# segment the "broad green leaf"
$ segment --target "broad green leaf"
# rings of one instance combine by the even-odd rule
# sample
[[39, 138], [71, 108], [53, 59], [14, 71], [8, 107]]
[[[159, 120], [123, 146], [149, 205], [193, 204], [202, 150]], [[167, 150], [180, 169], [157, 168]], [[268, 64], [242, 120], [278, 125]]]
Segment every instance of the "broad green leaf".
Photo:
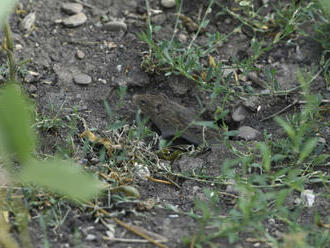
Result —
[[1, 0], [0, 7], [0, 25], [2, 25], [4, 21], [5, 20], [6, 20], [11, 12], [14, 8], [17, 2], [17, 0]]
[[91, 175], [83, 171], [80, 166], [72, 161], [66, 160], [56, 160], [48, 160], [44, 161], [32, 160], [25, 164], [19, 176], [19, 178], [22, 182], [36, 185], [57, 193], [62, 194], [72, 199], [87, 200], [97, 195], [100, 191], [102, 187], [101, 182]]
[[298, 162], [301, 162], [313, 151], [317, 144], [318, 140], [317, 138], [313, 138], [313, 139], [308, 140], [304, 145], [301, 152], [299, 156], [299, 158]]
[[14, 84], [13, 82], [9, 82], [7, 86], [3, 88], [0, 92], [0, 136], [2, 145], [6, 150], [7, 154], [13, 155], [17, 159], [21, 162], [27, 161], [30, 157], [31, 153], [35, 151], [35, 138], [34, 133], [31, 127], [32, 123], [31, 114], [31, 107], [28, 103], [26, 98], [19, 86]]

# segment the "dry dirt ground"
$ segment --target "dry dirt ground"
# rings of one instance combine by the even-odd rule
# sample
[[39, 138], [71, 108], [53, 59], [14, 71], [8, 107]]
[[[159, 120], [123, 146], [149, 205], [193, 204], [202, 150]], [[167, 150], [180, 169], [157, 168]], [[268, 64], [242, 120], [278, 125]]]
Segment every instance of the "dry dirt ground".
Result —
[[[64, 118], [75, 112], [80, 116], [76, 131], [76, 135], [72, 142], [77, 150], [83, 150], [84, 145], [77, 135], [88, 128], [93, 129], [98, 135], [104, 135], [111, 121], [120, 120], [133, 124], [138, 109], [132, 101], [132, 96], [137, 93], [161, 93], [182, 105], [199, 110], [200, 106], [198, 99], [203, 103], [207, 102], [208, 94], [198, 88], [195, 83], [181, 76], [166, 76], [161, 73], [146, 73], [140, 65], [149, 47], [136, 36], [146, 29], [145, 13], [146, 15], [145, 1], [137, 0], [86, 0], [83, 10], [87, 17], [87, 21], [79, 27], [67, 27], [58, 21], [70, 16], [61, 10], [62, 0], [22, 0], [20, 8], [27, 13], [15, 13], [11, 19], [14, 40], [17, 47], [16, 54], [17, 60], [32, 59], [26, 66], [28, 70], [37, 73], [24, 75], [23, 84], [29, 94], [36, 102], [40, 116], [59, 117]], [[198, 223], [191, 217], [163, 208], [168, 204], [175, 206], [182, 212], [189, 212], [194, 205], [195, 198], [203, 199], [203, 188], [213, 186], [194, 180], [180, 178], [175, 180], [179, 187], [155, 182], [139, 180], [135, 185], [141, 193], [141, 199], [153, 198], [158, 205], [148, 211], [137, 211], [135, 204], [117, 205], [106, 211], [117, 214], [120, 220], [146, 229], [167, 238], [167, 247], [183, 247], [182, 237], [191, 235], [197, 231]], [[106, 240], [107, 232], [114, 227], [116, 238], [135, 239], [139, 238], [108, 218], [108, 227], [89, 210], [69, 204], [57, 207], [58, 222], [47, 229], [47, 236], [51, 247], [155, 247], [151, 244], [135, 242], [131, 243]], [[291, 45], [281, 43], [263, 55], [258, 62], [261, 68], [272, 67], [276, 69], [275, 75], [281, 90], [290, 89], [298, 85], [295, 73], [299, 67], [309, 69], [321, 56], [321, 46], [309, 38], [297, 38]], [[231, 106], [225, 106], [230, 112], [243, 105], [248, 113], [245, 119], [238, 123], [230, 119], [226, 122], [231, 130], [236, 130], [242, 126], [249, 126], [263, 134], [266, 130], [275, 137], [282, 135], [279, 126], [272, 120], [260, 121], [294, 102], [294, 95], [280, 96], [261, 96], [251, 99], [231, 99]], [[205, 176], [210, 175], [215, 177], [221, 173], [221, 164], [226, 159], [235, 157], [224, 145], [218, 144], [200, 155], [192, 157], [186, 155], [174, 162], [181, 170], [204, 167]], [[250, 55], [250, 37], [245, 32], [238, 32], [215, 51], [214, 58], [223, 61], [232, 61], [233, 57], [242, 58]], [[151, 9], [160, 10], [152, 19], [156, 24], [162, 26], [162, 31], [155, 34], [155, 39], [169, 39], [172, 35], [175, 18], [175, 8], [169, 9], [161, 8], [160, 1], [150, 0]], [[49, 130], [40, 132], [41, 139], [40, 152], [53, 155], [65, 143], [70, 129], [59, 128], [55, 131]], [[213, 15], [214, 11], [210, 17], [211, 21], [206, 31], [213, 32], [228, 33], [237, 26], [236, 20], [226, 17]], [[38, 218], [39, 214], [36, 210], [31, 213], [31, 231], [34, 247], [44, 247], [44, 233]], [[200, 9], [205, 10], [205, 1], [184, 1], [182, 13], [192, 18], [197, 18]], [[298, 218], [307, 223], [313, 220], [313, 211], [320, 210], [321, 217], [329, 216], [329, 202], [324, 201], [305, 212]], [[263, 242], [249, 242], [243, 234], [241, 240], [230, 245], [226, 239], [218, 240], [218, 247], [257, 247], [269, 247]], [[121, 21], [127, 25], [127, 30], [109, 31], [101, 21], [102, 17]], [[37, 15], [32, 31], [24, 32], [21, 28], [22, 18], [33, 11]], [[324, 79], [320, 76], [313, 81], [313, 91], [318, 92], [321, 88], [330, 99], [330, 91], [326, 92]], [[94, 159], [77, 152], [74, 158], [86, 166], [93, 165]], [[234, 206], [225, 196], [220, 196], [221, 214], [225, 213]], [[87, 74], [93, 80], [85, 85], [76, 84], [75, 77], [82, 73]], [[240, 141], [241, 146], [247, 149], [254, 146], [255, 140], [262, 140], [261, 134], [252, 141]], [[120, 86], [127, 86], [126, 94], [122, 100], [117, 93]], [[280, 225], [269, 223], [268, 228], [274, 232], [282, 232]], [[115, 117], [108, 115], [105, 105], [105, 100], [115, 113]], [[321, 135], [328, 143], [330, 139], [329, 127]], [[190, 39], [191, 34], [184, 30], [180, 33], [182, 39]], [[206, 43], [206, 32], [196, 40], [201, 44]], [[212, 117], [212, 108], [203, 115], [206, 119]], [[253, 81], [246, 79], [251, 87], [259, 88]], [[301, 108], [297, 103], [290, 111]], [[6, 59], [3, 54], [1, 58], [3, 63]], [[258, 106], [263, 106], [259, 111], [255, 111]], [[107, 196], [99, 201], [108, 201]]]

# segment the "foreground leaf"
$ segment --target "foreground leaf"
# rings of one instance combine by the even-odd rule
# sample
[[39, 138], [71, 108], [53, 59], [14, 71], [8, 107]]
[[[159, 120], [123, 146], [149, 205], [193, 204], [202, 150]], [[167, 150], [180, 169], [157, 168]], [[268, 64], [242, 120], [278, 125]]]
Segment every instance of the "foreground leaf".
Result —
[[0, 7], [0, 25], [2, 25], [4, 20], [7, 19], [10, 13], [14, 8], [17, 2], [16, 0], [1, 0]]
[[21, 162], [28, 161], [30, 156], [35, 150], [35, 143], [36, 139], [32, 128], [31, 108], [28, 103], [21, 89], [16, 85], [11, 83], [0, 91], [0, 141], [5, 153], [12, 155]]
[[84, 172], [77, 164], [72, 161], [64, 160], [54, 160], [42, 161], [32, 160], [25, 165], [19, 177], [23, 183], [29, 183], [46, 188], [51, 191], [62, 194], [72, 199], [87, 200], [97, 195], [100, 191], [102, 187], [101, 182], [91, 175]]

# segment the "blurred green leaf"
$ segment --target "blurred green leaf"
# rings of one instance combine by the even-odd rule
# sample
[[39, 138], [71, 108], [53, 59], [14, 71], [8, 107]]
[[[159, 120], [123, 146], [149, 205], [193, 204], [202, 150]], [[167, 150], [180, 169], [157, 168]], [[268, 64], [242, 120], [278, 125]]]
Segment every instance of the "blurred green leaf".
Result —
[[321, 4], [323, 9], [324, 9], [329, 16], [330, 13], [330, 1], [328, 0], [319, 0]]
[[18, 178], [24, 183], [33, 184], [47, 189], [54, 192], [62, 194], [72, 199], [87, 200], [97, 195], [100, 191], [102, 187], [101, 182], [91, 175], [83, 171], [78, 164], [68, 160], [58, 160], [48, 160], [44, 161], [32, 160], [25, 164]]
[[268, 146], [264, 143], [258, 143], [258, 145], [257, 145], [261, 152], [262, 156], [263, 163], [263, 167], [267, 172], [270, 171], [271, 161], [271, 151]]
[[218, 126], [212, 121], [195, 121], [194, 124], [200, 126], [206, 127], [214, 129], [218, 129]]
[[7, 154], [14, 155], [20, 162], [24, 162], [28, 160], [31, 154], [31, 153], [35, 151], [35, 138], [34, 133], [31, 127], [32, 123], [31, 114], [31, 105], [29, 105], [20, 87], [11, 82], [0, 91], [0, 141], [2, 144], [1, 146], [5, 148]]
[[0, 9], [0, 25], [2, 25], [4, 20], [8, 18], [9, 15], [14, 8], [17, 2], [17, 0], [1, 0]]
[[301, 152], [299, 156], [299, 161], [298, 159], [299, 164], [301, 162], [313, 151], [317, 144], [318, 140], [317, 138], [313, 138], [313, 139], [308, 140], [304, 145]]
[[293, 127], [286, 121], [278, 117], [275, 117], [275, 119], [279, 124], [286, 132], [290, 138], [290, 139], [294, 141], [295, 139], [296, 133]]

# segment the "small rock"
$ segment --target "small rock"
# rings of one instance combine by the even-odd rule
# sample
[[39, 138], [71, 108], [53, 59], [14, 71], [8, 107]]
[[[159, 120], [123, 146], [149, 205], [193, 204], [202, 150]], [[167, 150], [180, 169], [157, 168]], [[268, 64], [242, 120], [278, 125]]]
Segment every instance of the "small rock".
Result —
[[259, 98], [256, 96], [250, 96], [249, 98], [245, 99], [245, 101], [243, 103], [244, 106], [255, 112], [257, 112], [259, 105]]
[[97, 237], [96, 236], [92, 234], [88, 234], [85, 239], [85, 240], [89, 241], [96, 240]]
[[161, 6], [165, 8], [171, 8], [175, 6], [176, 5], [176, 1], [174, 0], [161, 0]]
[[138, 69], [132, 68], [128, 74], [126, 75], [122, 75], [111, 81], [117, 86], [121, 86], [134, 87], [138, 86], [139, 87], [143, 87], [150, 83], [150, 80], [147, 74], [144, 72]]
[[151, 21], [153, 24], [160, 25], [164, 24], [166, 22], [166, 18], [167, 19], [165, 14], [158, 14], [160, 15], [156, 15], [151, 17]]
[[35, 81], [35, 79], [33, 75], [29, 73], [27, 73], [24, 77], [24, 82], [29, 83], [31, 83]]
[[83, 51], [79, 50], [77, 50], [76, 55], [78, 59], [83, 59], [85, 57], [85, 53]]
[[16, 7], [18, 11], [19, 10], [23, 10], [24, 9], [24, 5], [21, 3], [17, 3]]
[[223, 70], [223, 75], [224, 77], [228, 77], [229, 74], [232, 74], [232, 76], [235, 75], [236, 69], [232, 68], [226, 68], [224, 69]]
[[117, 71], [120, 72], [122, 71], [123, 67], [123, 65], [117, 65], [116, 68]]
[[260, 88], [265, 89], [266, 89], [267, 83], [267, 82], [262, 79], [258, 77], [257, 73], [253, 71], [249, 72], [247, 76], [249, 79], [250, 80], [255, 84], [259, 86]]
[[239, 128], [238, 131], [239, 132], [237, 137], [239, 137], [245, 140], [250, 141], [248, 140], [253, 140], [261, 136], [261, 133], [257, 130], [251, 127], [247, 126], [243, 126]]
[[105, 84], [103, 85], [107, 84], [107, 81], [104, 79], [99, 78], [98, 81], [103, 84]]
[[232, 119], [236, 122], [240, 122], [242, 121], [247, 117], [248, 113], [245, 108], [245, 107], [241, 105], [239, 106], [233, 111], [232, 115]]
[[90, 163], [94, 165], [100, 162], [100, 159], [98, 158], [93, 157], [90, 161]]
[[178, 39], [181, 43], [185, 43], [187, 40], [187, 36], [185, 34], [181, 33], [179, 34], [178, 35]]
[[308, 207], [312, 207], [315, 201], [315, 193], [314, 195], [313, 190], [303, 190], [305, 191], [301, 192], [301, 199], [304, 204], [304, 206]]
[[88, 75], [83, 73], [80, 73], [73, 76], [73, 78], [75, 83], [81, 85], [87, 85], [91, 83], [92, 82], [92, 78]]
[[35, 85], [31, 84], [28, 89], [28, 92], [31, 93], [36, 93], [37, 91], [37, 87]]
[[103, 29], [108, 31], [115, 32], [123, 31], [126, 32], [127, 28], [127, 27], [126, 23], [118, 21], [112, 21], [108, 22], [103, 25]]
[[190, 89], [191, 91], [193, 86], [193, 82], [185, 77], [181, 75], [176, 76], [174, 75], [170, 76], [169, 75], [167, 82], [168, 80], [168, 85], [172, 90], [175, 95], [182, 95], [186, 94]]
[[226, 18], [224, 21], [224, 23], [228, 25], [232, 23], [232, 19], [230, 18]]
[[80, 13], [83, 9], [83, 5], [82, 5], [78, 3], [63, 3], [61, 7], [62, 10], [66, 13], [71, 15], [72, 14], [76, 14]]
[[20, 44], [16, 44], [15, 46], [15, 50], [20, 50], [24, 47]]
[[195, 171], [200, 172], [204, 165], [204, 161], [203, 160], [199, 158], [194, 158], [185, 156], [180, 159], [176, 161], [175, 161], [173, 166], [177, 168], [180, 172], [185, 173]]
[[64, 26], [69, 27], [77, 27], [83, 25], [87, 20], [87, 18], [85, 14], [81, 12], [81, 13], [76, 14], [64, 19], [63, 20], [62, 22]]
[[21, 23], [21, 29], [24, 31], [30, 31], [32, 28], [35, 22], [36, 18], [36, 14], [33, 12], [31, 13], [24, 17], [24, 18]]
[[135, 163], [134, 168], [135, 166], [134, 174], [133, 176], [135, 180], [139, 181], [143, 180], [141, 181], [147, 181], [149, 176], [150, 176], [150, 172], [148, 168], [145, 166], [141, 164]]

